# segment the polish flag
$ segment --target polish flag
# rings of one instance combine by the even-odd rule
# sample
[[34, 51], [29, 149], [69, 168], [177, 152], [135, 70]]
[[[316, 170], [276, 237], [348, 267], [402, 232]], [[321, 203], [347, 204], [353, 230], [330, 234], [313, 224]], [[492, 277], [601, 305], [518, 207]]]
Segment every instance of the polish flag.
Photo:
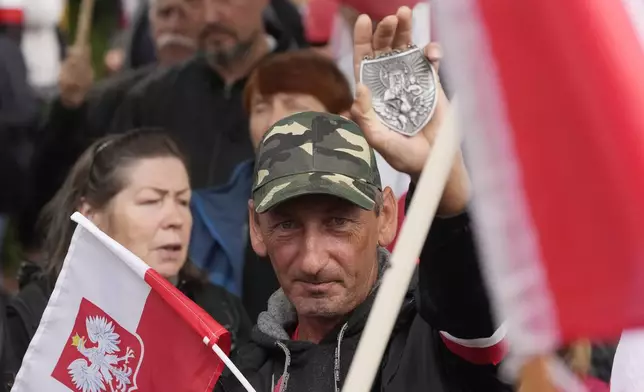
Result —
[[644, 95], [644, 54], [635, 23], [639, 20], [628, 13], [641, 0], [521, 0], [431, 0], [445, 54], [443, 65], [459, 98], [459, 123], [465, 139], [465, 153], [473, 183], [473, 212], [488, 281], [499, 319], [508, 320], [509, 356], [519, 359], [550, 353], [559, 346], [581, 338], [602, 340], [618, 337], [623, 329], [644, 325]]
[[24, 19], [23, 0], [0, 0], [0, 25], [18, 25], [22, 24]]
[[128, 250], [110, 238], [79, 213], [75, 213], [72, 217], [78, 224], [61, 272], [38, 329], [27, 351], [12, 391], [40, 391], [55, 392], [80, 391], [87, 392], [112, 391], [127, 392], [136, 390], [162, 392], [193, 391], [197, 392], [211, 391], [223, 370], [230, 347], [230, 334], [200, 308]]

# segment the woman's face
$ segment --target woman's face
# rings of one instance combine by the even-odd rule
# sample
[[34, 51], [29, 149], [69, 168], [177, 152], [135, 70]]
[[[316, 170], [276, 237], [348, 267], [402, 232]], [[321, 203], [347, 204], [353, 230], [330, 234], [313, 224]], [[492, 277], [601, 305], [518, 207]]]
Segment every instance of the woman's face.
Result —
[[255, 149], [257, 149], [264, 135], [274, 123], [289, 115], [304, 111], [314, 111], [327, 112], [327, 110], [322, 102], [317, 98], [312, 95], [296, 93], [278, 93], [269, 97], [263, 97], [256, 93], [251, 102], [250, 119], [250, 130], [251, 140]]
[[189, 206], [191, 194], [189, 180], [185, 166], [179, 159], [171, 157], [141, 159], [125, 171], [126, 186], [108, 204], [104, 211], [89, 214], [94, 223], [107, 234], [132, 252], [163, 276], [167, 278], [177, 277], [179, 271], [186, 261], [192, 223], [192, 218]]

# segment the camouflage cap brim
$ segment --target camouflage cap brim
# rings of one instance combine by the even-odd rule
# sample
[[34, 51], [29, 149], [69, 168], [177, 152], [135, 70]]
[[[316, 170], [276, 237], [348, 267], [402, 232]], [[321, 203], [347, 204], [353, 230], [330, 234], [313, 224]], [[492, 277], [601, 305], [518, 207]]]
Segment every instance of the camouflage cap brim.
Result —
[[317, 172], [295, 174], [276, 179], [265, 184], [257, 189], [253, 194], [256, 213], [263, 213], [283, 202], [300, 196], [318, 194], [332, 195], [346, 200], [366, 210], [374, 210], [376, 194], [379, 190], [374, 186], [344, 175]]

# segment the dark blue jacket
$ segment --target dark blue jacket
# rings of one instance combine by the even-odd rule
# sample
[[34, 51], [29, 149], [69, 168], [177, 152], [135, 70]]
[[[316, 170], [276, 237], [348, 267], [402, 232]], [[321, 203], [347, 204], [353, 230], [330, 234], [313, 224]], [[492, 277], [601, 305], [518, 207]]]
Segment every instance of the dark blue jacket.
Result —
[[238, 296], [242, 296], [244, 262], [248, 240], [248, 203], [251, 193], [253, 177], [253, 160], [248, 160], [239, 164], [235, 169], [228, 183], [224, 185], [203, 189], [198, 189], [193, 192], [191, 207], [193, 218], [193, 226], [189, 254], [193, 263], [206, 272], [211, 283], [224, 287], [230, 292]]

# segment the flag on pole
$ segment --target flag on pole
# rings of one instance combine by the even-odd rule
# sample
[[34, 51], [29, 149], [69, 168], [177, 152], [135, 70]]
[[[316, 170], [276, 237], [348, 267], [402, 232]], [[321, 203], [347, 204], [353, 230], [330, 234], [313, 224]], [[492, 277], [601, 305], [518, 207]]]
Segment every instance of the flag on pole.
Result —
[[579, 338], [616, 338], [624, 328], [644, 325], [644, 100], [644, 52], [622, 0], [577, 0], [555, 1], [529, 0], [433, 0], [435, 19], [445, 52], [443, 66], [460, 97], [462, 130], [465, 141], [465, 155], [473, 182], [473, 209], [488, 282], [500, 318], [508, 320], [509, 352], [523, 358], [551, 352], [554, 348]]
[[112, 391], [127, 392], [136, 390], [161, 392], [192, 391], [212, 391], [224, 367], [224, 363], [213, 350], [228, 353], [230, 349], [230, 334], [203, 310], [137, 257], [105, 234], [78, 212], [71, 217], [78, 225], [71, 242], [68, 254], [40, 324], [24, 358], [12, 391], [80, 391], [87, 392]]

